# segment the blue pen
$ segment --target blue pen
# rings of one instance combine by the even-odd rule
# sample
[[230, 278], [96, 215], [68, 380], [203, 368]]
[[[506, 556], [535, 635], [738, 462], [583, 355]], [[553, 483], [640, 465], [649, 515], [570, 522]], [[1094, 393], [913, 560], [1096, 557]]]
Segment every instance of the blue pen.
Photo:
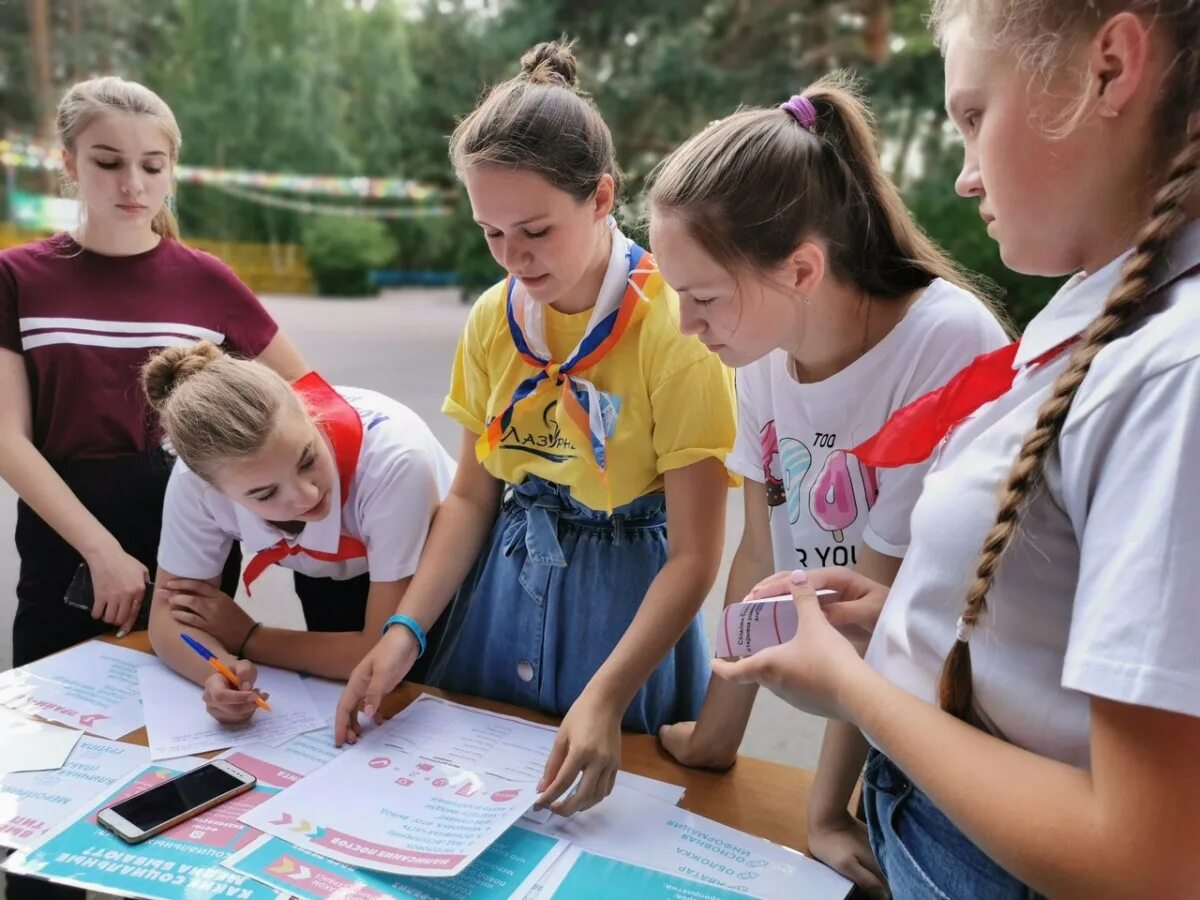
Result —
[[[181, 633], [179, 637], [199, 655], [203, 658], [219, 673], [226, 679], [235, 690], [242, 689], [235, 674], [207, 648], [189, 635]], [[255, 703], [265, 711], [270, 712], [270, 707], [262, 697], [255, 694]]]

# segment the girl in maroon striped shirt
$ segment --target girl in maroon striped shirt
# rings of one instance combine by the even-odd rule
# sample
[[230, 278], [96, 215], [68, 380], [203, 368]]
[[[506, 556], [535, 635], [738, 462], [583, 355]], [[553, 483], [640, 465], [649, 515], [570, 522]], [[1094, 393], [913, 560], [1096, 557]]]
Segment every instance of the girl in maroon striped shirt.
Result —
[[[168, 203], [181, 140], [174, 116], [162, 98], [140, 85], [109, 76], [78, 83], [66, 93], [56, 113], [66, 179], [82, 201], [79, 228], [0, 253], [0, 475], [20, 494], [16, 538], [21, 560], [14, 634], [14, 664], [24, 664], [116, 626], [124, 632], [135, 622], [146, 582], [152, 576], [161, 520], [162, 500], [172, 460], [161, 448], [161, 430], [139, 387], [139, 366], [160, 348], [208, 339], [246, 357], [258, 357], [290, 380], [308, 369], [297, 351], [249, 289], [220, 260], [182, 244]], [[63, 606], [63, 597], [81, 560], [87, 562], [95, 589], [92, 615]], [[229, 574], [236, 578], [237, 559], [232, 559]]]

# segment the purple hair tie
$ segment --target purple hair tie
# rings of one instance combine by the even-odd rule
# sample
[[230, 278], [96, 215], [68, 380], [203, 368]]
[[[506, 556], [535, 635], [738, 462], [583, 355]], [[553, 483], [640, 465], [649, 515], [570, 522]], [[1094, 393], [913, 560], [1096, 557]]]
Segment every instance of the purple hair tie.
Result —
[[779, 108], [790, 114], [802, 127], [813, 133], [817, 118], [817, 112], [812, 102], [805, 96], [798, 94], [792, 96], [789, 100], [781, 104]]

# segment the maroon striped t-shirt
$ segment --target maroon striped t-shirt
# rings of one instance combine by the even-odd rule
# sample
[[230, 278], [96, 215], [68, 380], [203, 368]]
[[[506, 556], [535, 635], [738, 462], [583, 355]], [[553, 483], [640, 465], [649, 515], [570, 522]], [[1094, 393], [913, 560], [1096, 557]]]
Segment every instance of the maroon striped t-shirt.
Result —
[[138, 371], [147, 358], [161, 348], [208, 339], [241, 356], [256, 357], [275, 336], [278, 326], [251, 291], [218, 258], [165, 238], [152, 250], [128, 257], [110, 257], [84, 250], [66, 233], [0, 253], [0, 347], [23, 355], [30, 386], [34, 444], [49, 461], [102, 458], [149, 450], [161, 441], [161, 430], [141, 391]]

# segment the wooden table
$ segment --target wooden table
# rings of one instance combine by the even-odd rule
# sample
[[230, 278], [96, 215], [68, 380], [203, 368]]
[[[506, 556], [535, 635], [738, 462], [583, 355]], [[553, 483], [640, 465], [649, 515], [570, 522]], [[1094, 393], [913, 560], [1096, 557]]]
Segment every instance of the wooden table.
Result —
[[[813, 775], [811, 771], [744, 756], [727, 772], [717, 773], [680, 766], [661, 749], [656, 738], [648, 735], [625, 733], [622, 737], [621, 769], [684, 787], [686, 791], [681, 807], [734, 828], [807, 853], [805, 809]], [[438, 689], [405, 683], [384, 700], [383, 711], [388, 718], [404, 708], [424, 692], [478, 708], [511, 715], [542, 724], [558, 724], [556, 719], [530, 710], [482, 698], [445, 692]], [[152, 652], [147, 632], [135, 632], [121, 640], [102, 638], [116, 644], [140, 651]], [[145, 728], [124, 737], [126, 742], [147, 745]]]

